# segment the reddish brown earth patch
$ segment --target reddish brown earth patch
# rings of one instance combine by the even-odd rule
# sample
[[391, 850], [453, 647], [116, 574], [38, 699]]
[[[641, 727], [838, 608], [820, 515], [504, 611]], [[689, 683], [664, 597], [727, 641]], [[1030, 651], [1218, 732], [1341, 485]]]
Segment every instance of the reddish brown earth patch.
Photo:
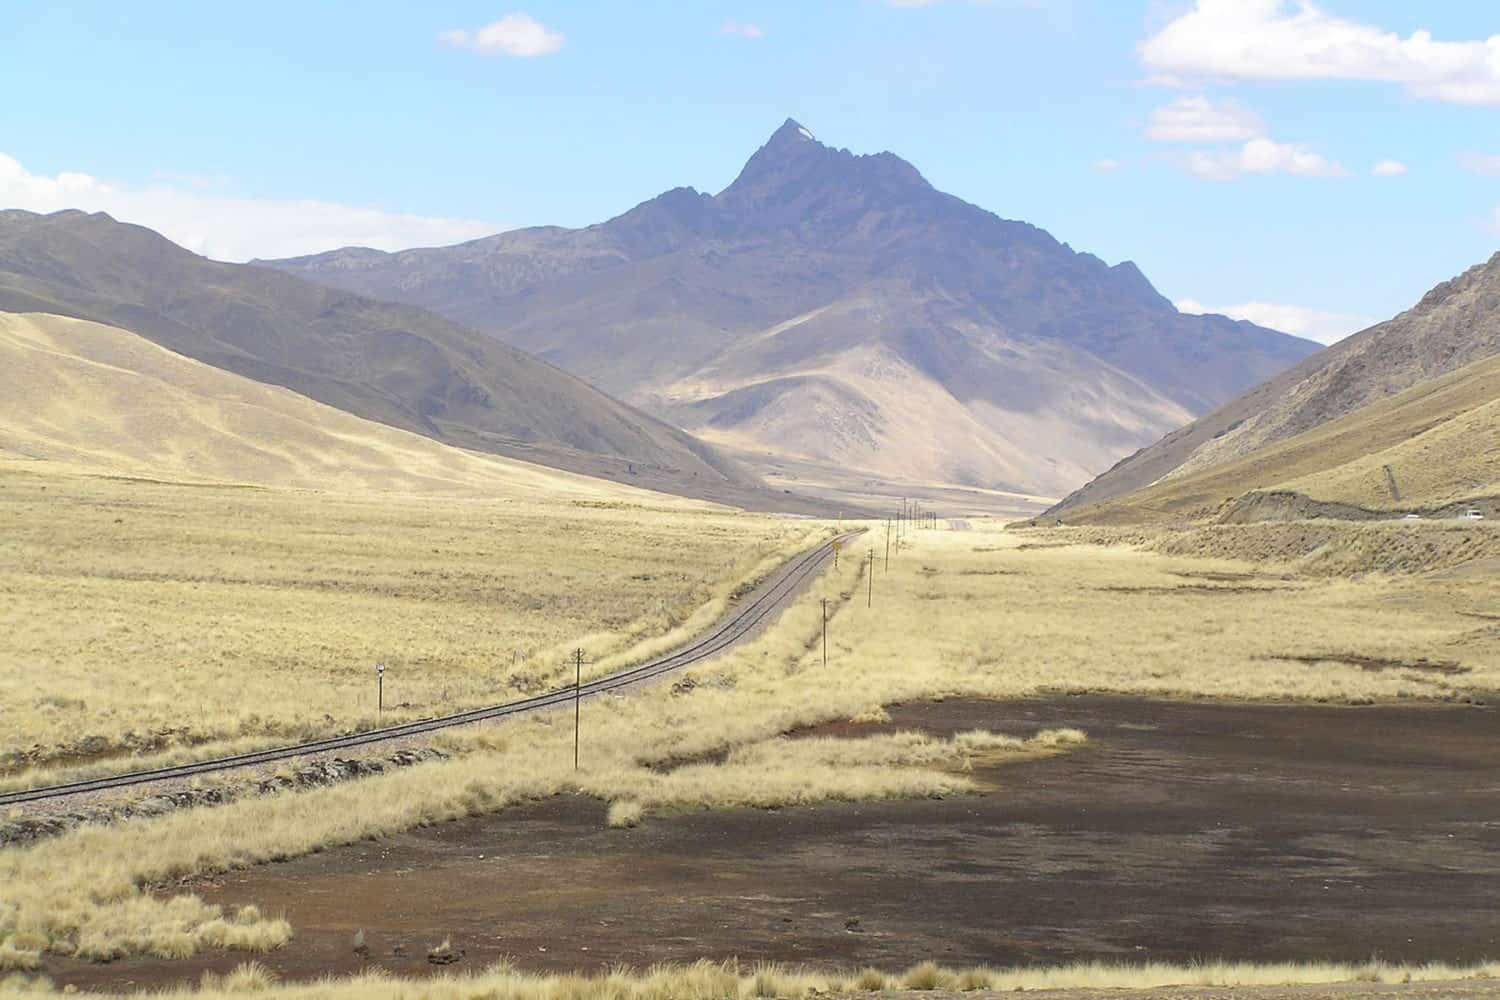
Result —
[[[897, 967], [930, 957], [951, 964], [1050, 964], [1081, 960], [1310, 959], [1465, 962], [1500, 955], [1500, 713], [1491, 707], [1287, 707], [1069, 697], [1013, 703], [958, 701], [895, 707], [889, 725], [832, 725], [822, 731], [842, 735], [920, 727], [941, 735], [979, 726], [1024, 736], [1058, 724], [1085, 728], [1093, 744], [1074, 753], [984, 771], [988, 794], [950, 799], [650, 816], [635, 830], [608, 830], [602, 803], [568, 797], [239, 872], [193, 887], [211, 901], [285, 913], [298, 932], [290, 947], [259, 959], [288, 979], [303, 979], [362, 968], [351, 938], [364, 928], [373, 963], [401, 975], [427, 974], [426, 949], [448, 936], [465, 957], [445, 970], [475, 969], [506, 956], [533, 970], [715, 958]], [[246, 955], [214, 953], [183, 962], [132, 960], [101, 967], [49, 959], [55, 981], [97, 987], [160, 985], [235, 966]]]

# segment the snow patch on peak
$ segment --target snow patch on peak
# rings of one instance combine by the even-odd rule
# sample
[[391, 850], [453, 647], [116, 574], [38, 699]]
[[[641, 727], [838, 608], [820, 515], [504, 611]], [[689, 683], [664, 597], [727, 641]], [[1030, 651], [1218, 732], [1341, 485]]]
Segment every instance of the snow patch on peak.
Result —
[[797, 127], [797, 131], [805, 140], [816, 141], [815, 137], [809, 130], [804, 127], [799, 125]]

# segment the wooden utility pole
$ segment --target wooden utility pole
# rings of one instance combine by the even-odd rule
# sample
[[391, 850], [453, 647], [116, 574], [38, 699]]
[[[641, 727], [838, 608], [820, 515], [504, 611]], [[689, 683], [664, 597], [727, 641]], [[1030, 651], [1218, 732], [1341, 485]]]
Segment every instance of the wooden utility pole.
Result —
[[889, 567], [891, 533], [892, 525], [891, 518], [888, 516], [886, 520], [885, 547], [884, 568], [888, 573]]
[[385, 669], [384, 664], [377, 664], [377, 724], [383, 719], [383, 676]]
[[575, 748], [574, 759], [575, 771], [579, 770], [579, 757], [581, 714], [581, 667], [583, 656], [583, 651], [580, 647], [575, 649]]
[[828, 612], [827, 610], [828, 600], [825, 596], [822, 600], [822, 656], [823, 664], [826, 668], [827, 662], [827, 634]]

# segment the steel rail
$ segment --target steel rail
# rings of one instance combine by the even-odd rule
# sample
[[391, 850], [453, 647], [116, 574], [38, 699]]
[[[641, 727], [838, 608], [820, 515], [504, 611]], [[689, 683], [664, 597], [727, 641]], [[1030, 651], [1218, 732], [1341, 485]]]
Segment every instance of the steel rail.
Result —
[[578, 686], [571, 685], [516, 701], [334, 737], [184, 764], [0, 793], [0, 806], [16, 805], [277, 762], [315, 754], [358, 747], [562, 705], [638, 683], [707, 659], [737, 641], [779, 607], [783, 600], [841, 544], [861, 532], [850, 532], [817, 545], [780, 566], [755, 600], [718, 623], [710, 632], [659, 658], [624, 669]]

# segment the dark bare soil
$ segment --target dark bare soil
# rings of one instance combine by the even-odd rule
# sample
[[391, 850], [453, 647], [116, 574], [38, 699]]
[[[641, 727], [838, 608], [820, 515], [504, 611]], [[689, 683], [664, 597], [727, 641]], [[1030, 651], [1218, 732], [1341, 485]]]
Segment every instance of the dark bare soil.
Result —
[[[464, 955], [451, 972], [508, 956], [535, 970], [718, 957], [896, 968], [928, 957], [951, 964], [1052, 964], [1078, 960], [1311, 959], [1463, 962], [1500, 956], [1500, 716], [1493, 706], [1279, 707], [1068, 697], [1010, 704], [953, 701], [896, 708], [891, 725], [826, 727], [839, 735], [915, 726], [943, 734], [979, 726], [1022, 735], [1056, 724], [1086, 728], [1093, 745], [1069, 755], [1001, 767], [978, 776], [995, 786], [985, 795], [949, 799], [651, 817], [635, 830], [607, 830], [601, 803], [565, 797], [489, 818], [455, 822], [193, 885], [212, 902], [255, 904], [291, 919], [298, 937], [264, 963], [294, 980], [357, 970], [367, 961], [403, 975], [432, 972], [425, 951], [447, 936]], [[234, 966], [244, 955], [209, 954], [184, 963], [136, 959], [101, 967], [49, 960], [55, 980], [85, 986], [156, 985]], [[366, 961], [353, 953], [352, 935], [363, 927], [372, 954]]]

